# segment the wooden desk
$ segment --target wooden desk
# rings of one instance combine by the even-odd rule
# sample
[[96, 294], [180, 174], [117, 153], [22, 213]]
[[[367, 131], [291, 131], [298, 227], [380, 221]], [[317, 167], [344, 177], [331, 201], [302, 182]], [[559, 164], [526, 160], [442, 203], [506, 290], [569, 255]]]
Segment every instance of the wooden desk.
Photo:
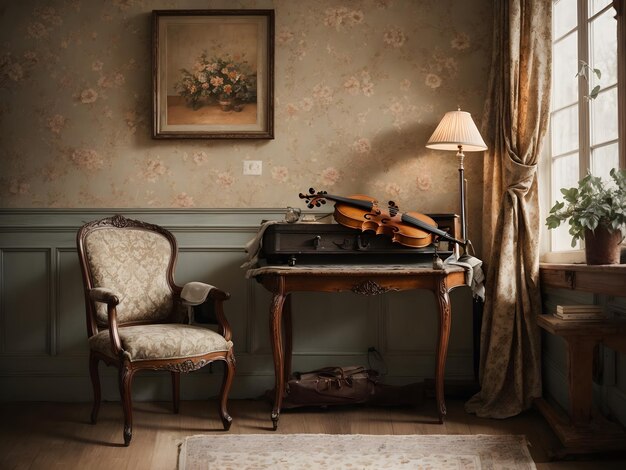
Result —
[[290, 293], [298, 291], [331, 292], [352, 292], [364, 295], [375, 295], [393, 291], [401, 291], [415, 289], [424, 289], [431, 290], [437, 298], [439, 317], [439, 334], [437, 348], [437, 359], [435, 377], [435, 390], [440, 424], [446, 413], [443, 382], [451, 321], [451, 309], [449, 295], [451, 289], [466, 284], [464, 268], [454, 266], [447, 267], [443, 270], [435, 270], [429, 267], [406, 265], [396, 268], [389, 266], [357, 266], [347, 265], [339, 266], [327, 265], [325, 266], [299, 266], [293, 267], [271, 266], [255, 269], [248, 272], [248, 277], [254, 277], [268, 290], [273, 294], [270, 310], [270, 330], [275, 372], [274, 402], [271, 417], [274, 431], [277, 429], [286, 383], [291, 373], [292, 333]]
[[[626, 352], [626, 322], [617, 320], [583, 321], [569, 321], [561, 320], [551, 315], [539, 315], [537, 325], [552, 335], [563, 337], [567, 344], [568, 358], [568, 384], [570, 403], [567, 417], [562, 416], [544, 398], [536, 400], [536, 404], [560, 440], [564, 447], [559, 454], [563, 455], [581, 453], [626, 449], [626, 434], [621, 427], [592, 412], [592, 388], [594, 348], [601, 343], [617, 351]], [[541, 284], [543, 288], [550, 287], [561, 288], [626, 297], [626, 265], [596, 266], [561, 264], [541, 264], [540, 269]]]

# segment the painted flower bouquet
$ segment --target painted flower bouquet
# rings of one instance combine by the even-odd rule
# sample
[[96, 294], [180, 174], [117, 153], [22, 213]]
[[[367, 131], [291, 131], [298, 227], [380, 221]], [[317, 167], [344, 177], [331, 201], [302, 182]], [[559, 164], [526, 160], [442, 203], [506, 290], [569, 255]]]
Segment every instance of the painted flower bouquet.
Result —
[[256, 76], [246, 60], [237, 62], [227, 55], [222, 57], [210, 57], [205, 50], [197, 59], [191, 71], [187, 69], [181, 69], [182, 78], [175, 85], [178, 92], [194, 110], [207, 103], [218, 102], [224, 111], [233, 110], [240, 111], [244, 103], [256, 102]]

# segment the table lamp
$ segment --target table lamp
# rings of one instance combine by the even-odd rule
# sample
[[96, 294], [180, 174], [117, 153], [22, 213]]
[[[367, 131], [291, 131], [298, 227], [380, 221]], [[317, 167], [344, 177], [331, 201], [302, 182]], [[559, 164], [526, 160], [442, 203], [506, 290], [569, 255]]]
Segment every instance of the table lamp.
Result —
[[466, 192], [464, 174], [464, 155], [463, 151], [485, 151], [487, 147], [471, 117], [470, 113], [461, 111], [459, 107], [456, 111], [447, 112], [444, 116], [428, 141], [425, 147], [437, 150], [456, 150], [459, 163], [459, 184], [460, 188], [461, 222], [461, 237], [464, 242], [467, 242], [466, 216]]

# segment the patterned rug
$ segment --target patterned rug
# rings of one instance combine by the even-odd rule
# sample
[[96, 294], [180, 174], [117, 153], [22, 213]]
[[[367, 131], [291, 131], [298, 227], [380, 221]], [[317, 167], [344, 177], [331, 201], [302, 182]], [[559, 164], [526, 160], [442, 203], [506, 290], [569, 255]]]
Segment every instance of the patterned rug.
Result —
[[433, 469], [442, 470], [503, 469], [512, 470], [536, 468], [528, 450], [526, 438], [522, 436], [506, 435], [386, 435], [278, 434], [230, 434], [226, 435], [199, 435], [187, 437], [181, 445], [179, 459], [179, 470], [215, 469], [227, 470], [296, 469], [339, 469], [343, 470], [374, 469]]

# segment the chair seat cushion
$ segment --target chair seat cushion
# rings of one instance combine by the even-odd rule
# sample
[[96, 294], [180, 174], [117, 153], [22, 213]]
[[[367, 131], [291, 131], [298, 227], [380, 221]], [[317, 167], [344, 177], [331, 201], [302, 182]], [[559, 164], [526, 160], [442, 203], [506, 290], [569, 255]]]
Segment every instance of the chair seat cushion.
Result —
[[[216, 332], [206, 328], [184, 324], [152, 324], [122, 327], [118, 329], [122, 347], [130, 361], [141, 361], [184, 358], [203, 355], [214, 352], [222, 351], [226, 352], [232, 347], [232, 343]], [[104, 330], [89, 338], [90, 349], [104, 354], [114, 358], [108, 330]]]

